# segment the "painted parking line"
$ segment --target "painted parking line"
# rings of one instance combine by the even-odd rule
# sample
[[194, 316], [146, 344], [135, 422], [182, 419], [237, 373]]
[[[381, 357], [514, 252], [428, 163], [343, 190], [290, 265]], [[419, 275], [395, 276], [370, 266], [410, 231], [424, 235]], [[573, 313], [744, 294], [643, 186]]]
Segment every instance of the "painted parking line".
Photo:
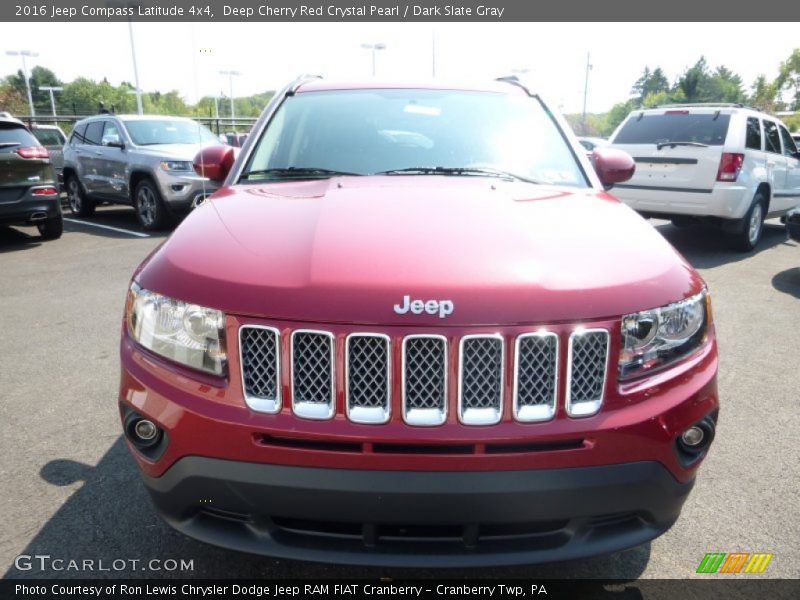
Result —
[[69, 218], [64, 217], [63, 220], [71, 223], [110, 230], [138, 237], [147, 238], [151, 237], [149, 234], [128, 230], [111, 226]]

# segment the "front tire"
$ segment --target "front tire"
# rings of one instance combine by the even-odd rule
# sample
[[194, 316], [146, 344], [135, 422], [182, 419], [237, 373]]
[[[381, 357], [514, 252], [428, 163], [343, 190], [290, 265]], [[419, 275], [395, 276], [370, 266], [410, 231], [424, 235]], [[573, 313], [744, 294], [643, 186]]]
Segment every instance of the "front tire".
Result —
[[53, 217], [37, 223], [38, 230], [43, 240], [54, 240], [60, 238], [63, 232], [63, 219], [60, 213], [57, 217]]
[[672, 225], [677, 228], [686, 228], [692, 225], [693, 221], [689, 218], [685, 217], [679, 217], [673, 217], [671, 220]]
[[80, 217], [90, 217], [94, 214], [96, 206], [94, 201], [87, 197], [76, 175], [69, 175], [66, 180], [65, 185], [67, 191], [68, 201], [71, 213]]
[[144, 179], [138, 183], [135, 190], [134, 205], [139, 222], [143, 229], [150, 231], [162, 229], [166, 226], [169, 220], [169, 215], [159, 192], [153, 182], [148, 179]]
[[749, 209], [742, 220], [738, 231], [733, 234], [733, 244], [735, 248], [743, 252], [751, 252], [756, 248], [762, 236], [763, 230], [763, 225], [766, 215], [766, 199], [761, 193], [757, 193]]

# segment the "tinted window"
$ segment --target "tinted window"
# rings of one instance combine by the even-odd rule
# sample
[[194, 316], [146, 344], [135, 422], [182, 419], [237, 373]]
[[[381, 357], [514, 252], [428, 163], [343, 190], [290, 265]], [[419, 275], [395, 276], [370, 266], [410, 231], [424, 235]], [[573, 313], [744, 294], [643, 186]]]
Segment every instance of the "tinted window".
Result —
[[746, 139], [746, 147], [750, 149], [760, 150], [762, 149], [761, 140], [761, 132], [759, 120], [755, 118], [747, 118]]
[[41, 144], [24, 127], [0, 123], [0, 152], [4, 153], [15, 152], [18, 148], [25, 147], [40, 146]]
[[71, 135], [70, 140], [70, 144], [79, 144], [86, 143], [85, 138], [86, 123], [82, 123], [75, 126]]
[[137, 145], [181, 144], [220, 143], [220, 139], [205, 127], [193, 121], [158, 119], [146, 120], [133, 120], [125, 121], [125, 126], [132, 141]]
[[48, 129], [34, 128], [32, 132], [42, 145], [47, 146], [60, 146], [64, 144], [64, 138], [58, 130], [54, 129]]
[[254, 173], [252, 179], [265, 177], [254, 172], [269, 169], [295, 167], [311, 167], [363, 174], [372, 174], [390, 170], [421, 168], [495, 168], [537, 181], [555, 184], [586, 186], [587, 182], [571, 150], [553, 121], [540, 102], [527, 96], [455, 90], [384, 89], [328, 91], [300, 93], [285, 99], [257, 145], [246, 169]]
[[780, 135], [776, 123], [769, 121], [762, 121], [765, 132], [765, 150], [771, 152], [780, 154], [781, 152]]
[[789, 156], [793, 156], [797, 151], [795, 143], [787, 129], [780, 127], [780, 133], [783, 143], [783, 154]]
[[101, 143], [103, 126], [104, 122], [100, 120], [90, 122], [87, 126], [85, 134], [85, 143], [93, 145], [98, 145]]
[[654, 114], [644, 115], [640, 117], [635, 115], [628, 119], [612, 142], [616, 144], [657, 144], [662, 142], [681, 141], [695, 142], [713, 146], [723, 145], [727, 134], [730, 118], [729, 114], [714, 113], [700, 114], [681, 111], [669, 111], [663, 114]]

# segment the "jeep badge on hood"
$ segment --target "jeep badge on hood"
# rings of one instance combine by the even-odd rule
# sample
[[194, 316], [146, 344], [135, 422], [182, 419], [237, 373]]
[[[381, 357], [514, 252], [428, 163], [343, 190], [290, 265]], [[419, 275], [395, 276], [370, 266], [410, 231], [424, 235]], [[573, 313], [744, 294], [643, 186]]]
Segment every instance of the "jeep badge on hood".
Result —
[[438, 314], [440, 318], [444, 318], [451, 314], [454, 310], [454, 303], [450, 300], [423, 300], [419, 299], [411, 300], [409, 295], [404, 295], [402, 304], [394, 304], [394, 312], [398, 314], [405, 314], [409, 312], [419, 315], [424, 312], [431, 315]]

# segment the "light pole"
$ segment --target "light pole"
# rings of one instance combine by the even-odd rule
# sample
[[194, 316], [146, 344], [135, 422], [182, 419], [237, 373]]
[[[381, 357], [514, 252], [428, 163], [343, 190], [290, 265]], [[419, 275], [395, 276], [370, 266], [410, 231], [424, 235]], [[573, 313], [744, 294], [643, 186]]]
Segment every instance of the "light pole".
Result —
[[371, 50], [372, 68], [372, 76], [374, 77], [376, 74], [376, 52], [382, 50], [386, 49], [386, 45], [382, 43], [373, 43], [375, 44], [362, 43], [360, 48]]
[[39, 86], [38, 89], [44, 91], [48, 91], [50, 98], [52, 113], [53, 117], [56, 117], [57, 115], [54, 97], [54, 91], [62, 91], [64, 87], [58, 86]]
[[142, 90], [137, 87], [136, 89], [131, 89], [127, 90], [127, 95], [136, 95], [137, 101], [137, 106], [138, 114], [143, 114], [142, 106], [141, 102], [142, 102], [141, 94]]
[[432, 55], [432, 77], [436, 79], [436, 32], [433, 30], [432, 35], [431, 43]]
[[229, 76], [230, 101], [231, 115], [231, 121], [235, 118], [234, 106], [233, 85], [233, 77], [241, 75], [241, 73], [235, 70], [221, 70], [219, 74]]
[[35, 112], [29, 78], [26, 60], [26, 57], [34, 58], [39, 56], [38, 53], [28, 50], [20, 50], [18, 51], [7, 51], [6, 54], [12, 56], [20, 56], [22, 61], [23, 69], [23, 74], [25, 81], [31, 117], [35, 117]]
[[587, 52], [587, 59], [585, 77], [584, 96], [583, 100], [582, 123], [583, 133], [585, 136], [587, 132], [586, 121], [586, 115], [587, 103], [588, 89], [589, 73], [593, 66], [590, 61], [590, 54], [591, 53]]
[[135, 45], [132, 26], [132, 22], [129, 18], [128, 23], [129, 35], [133, 66], [134, 74], [135, 90], [137, 106], [137, 113], [142, 116], [143, 113], [143, 109], [140, 84], [139, 79]]

